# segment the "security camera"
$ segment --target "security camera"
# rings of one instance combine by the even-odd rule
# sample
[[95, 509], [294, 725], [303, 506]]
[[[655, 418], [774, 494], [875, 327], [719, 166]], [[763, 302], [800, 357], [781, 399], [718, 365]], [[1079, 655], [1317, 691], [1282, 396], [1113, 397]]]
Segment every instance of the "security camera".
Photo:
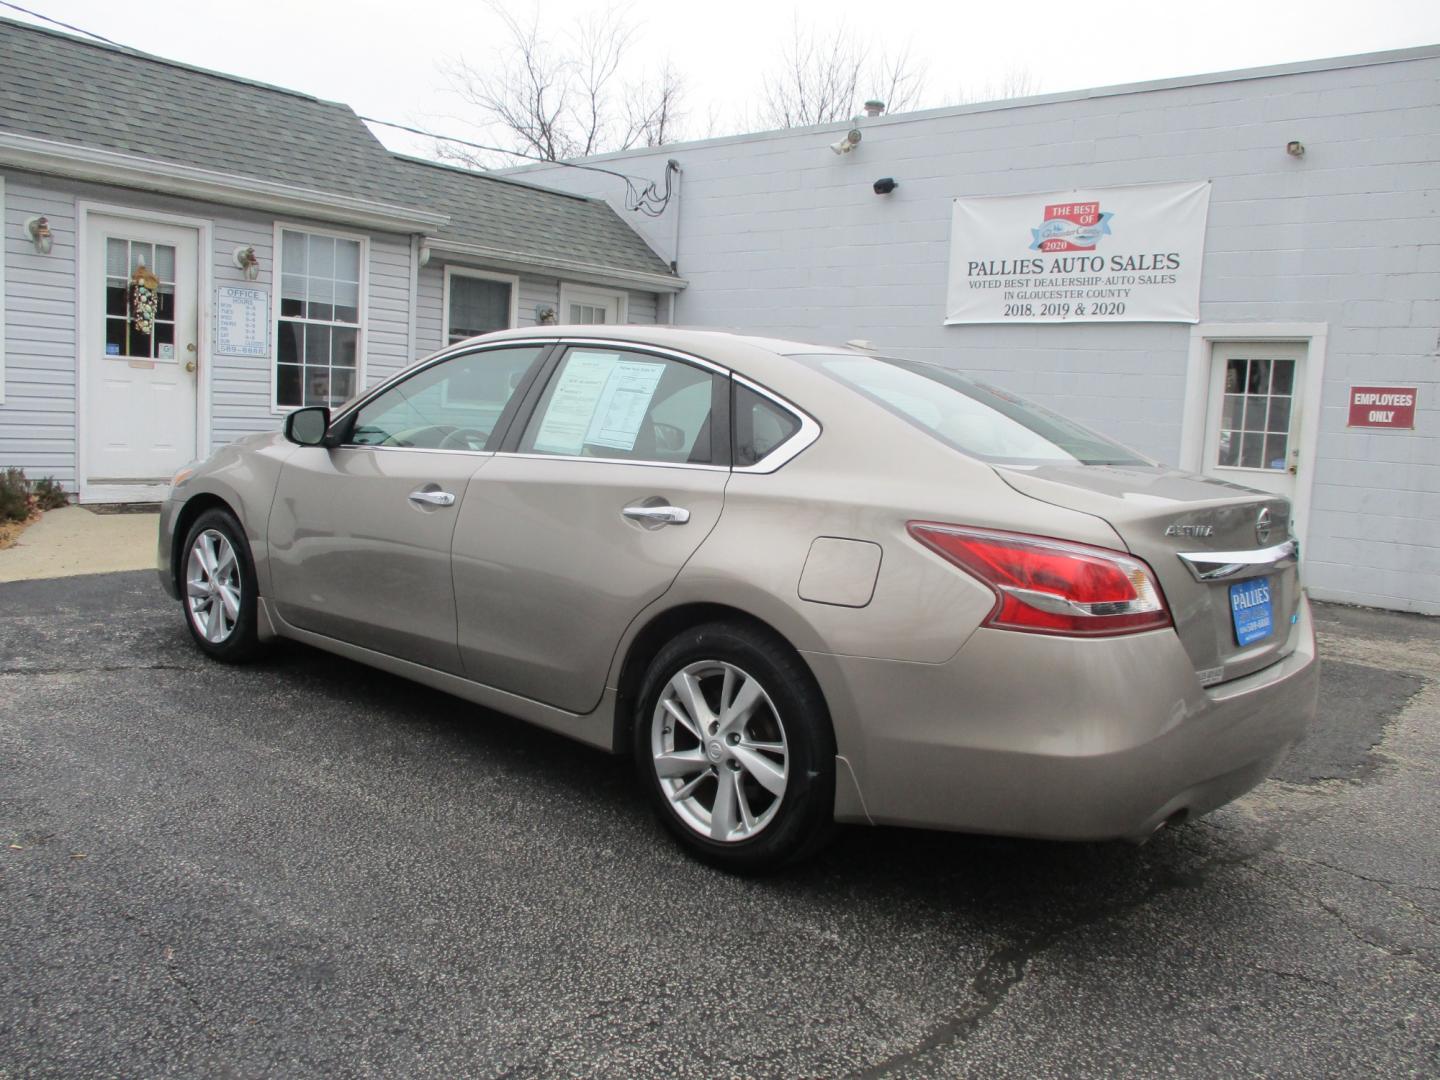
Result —
[[878, 195], [887, 195], [894, 191], [898, 185], [897, 180], [887, 177], [876, 180], [873, 185], [874, 192]]
[[858, 129], [851, 129], [843, 138], [834, 143], [830, 144], [830, 148], [836, 155], [842, 155], [850, 152], [862, 141], [862, 132]]

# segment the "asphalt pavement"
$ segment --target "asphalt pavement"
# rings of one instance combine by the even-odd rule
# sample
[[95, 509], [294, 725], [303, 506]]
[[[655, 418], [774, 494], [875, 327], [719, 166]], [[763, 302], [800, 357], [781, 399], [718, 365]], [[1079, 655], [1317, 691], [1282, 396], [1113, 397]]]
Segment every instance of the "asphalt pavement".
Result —
[[1250, 797], [1143, 846], [1045, 844], [888, 829], [844, 829], [821, 859], [769, 880], [736, 879], [686, 859], [651, 820], [624, 763], [446, 696], [301, 646], [284, 646], [249, 668], [204, 661], [149, 572], [0, 584], [0, 1076], [695, 1077], [740, 1076], [1437, 1076], [1440, 1068], [1440, 621], [1322, 607], [1322, 715], [1311, 738]]

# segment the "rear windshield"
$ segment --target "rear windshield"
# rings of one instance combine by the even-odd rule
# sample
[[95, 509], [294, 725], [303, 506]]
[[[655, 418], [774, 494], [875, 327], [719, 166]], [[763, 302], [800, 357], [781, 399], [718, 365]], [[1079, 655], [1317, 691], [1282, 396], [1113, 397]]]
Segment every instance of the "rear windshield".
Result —
[[820, 370], [959, 451], [993, 463], [1024, 465], [1059, 463], [1095, 465], [1147, 465], [1151, 463], [1123, 447], [1059, 415], [998, 388], [979, 383], [941, 366], [891, 358], [841, 354], [796, 355], [795, 360]]

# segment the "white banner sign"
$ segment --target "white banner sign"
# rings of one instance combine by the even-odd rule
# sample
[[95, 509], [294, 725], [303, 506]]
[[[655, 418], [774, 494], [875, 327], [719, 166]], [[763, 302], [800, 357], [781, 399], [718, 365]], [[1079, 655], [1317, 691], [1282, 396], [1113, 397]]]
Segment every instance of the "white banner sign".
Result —
[[954, 202], [946, 324], [1100, 322], [1198, 322], [1202, 258], [1211, 184], [1204, 182], [1087, 189], [1019, 196], [957, 198]]

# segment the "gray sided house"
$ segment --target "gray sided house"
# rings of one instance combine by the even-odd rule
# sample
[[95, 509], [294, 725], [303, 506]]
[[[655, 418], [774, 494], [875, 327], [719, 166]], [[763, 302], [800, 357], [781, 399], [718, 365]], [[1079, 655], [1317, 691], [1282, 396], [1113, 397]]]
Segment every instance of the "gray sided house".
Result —
[[551, 321], [651, 323], [667, 317], [680, 280], [605, 202], [392, 156], [347, 106], [0, 19], [0, 468], [19, 465], [33, 480], [50, 475], [89, 502], [153, 500], [180, 466], [241, 435], [277, 428], [287, 411], [302, 404], [339, 402], [452, 340], [493, 329]]

